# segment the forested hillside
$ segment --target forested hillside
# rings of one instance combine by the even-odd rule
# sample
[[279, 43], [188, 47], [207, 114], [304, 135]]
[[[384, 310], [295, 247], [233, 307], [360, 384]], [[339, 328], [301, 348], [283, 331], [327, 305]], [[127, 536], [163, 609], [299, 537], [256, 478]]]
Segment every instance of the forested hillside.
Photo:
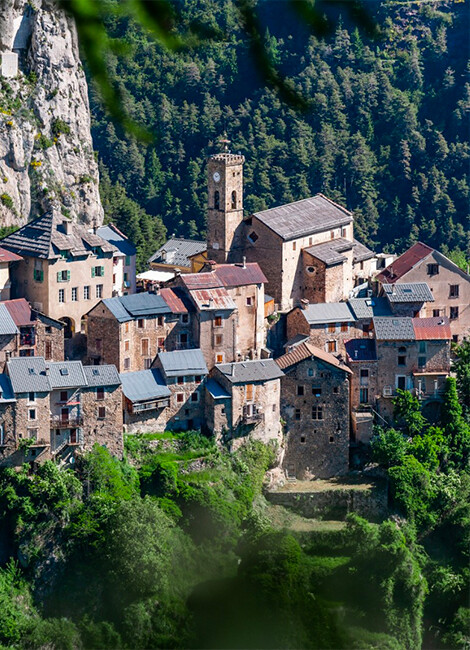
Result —
[[[329, 16], [337, 28], [323, 39], [314, 35], [306, 16], [295, 12], [290, 2], [257, 2], [261, 32], [269, 58], [309, 104], [305, 111], [286, 103], [258, 70], [235, 1], [180, 0], [180, 30], [197, 21], [222, 33], [220, 38], [207, 39], [195, 47], [172, 53], [158, 44], [134, 22], [116, 11], [116, 0], [109, 0], [106, 24], [111, 38], [120, 40], [119, 54], [108, 54], [108, 68], [123, 97], [124, 110], [156, 137], [149, 145], [135, 139], [119, 125], [110, 122], [95, 90], [92, 94], [93, 138], [102, 166], [102, 192], [109, 216], [138, 240], [141, 264], [156, 245], [148, 237], [160, 217], [170, 233], [194, 237], [205, 234], [205, 157], [217, 148], [217, 140], [226, 130], [233, 150], [246, 155], [245, 208], [248, 212], [303, 198], [320, 191], [356, 212], [357, 235], [367, 244], [399, 252], [418, 239], [445, 250], [468, 253], [469, 147], [467, 140], [470, 87], [468, 83], [468, 3], [369, 1], [365, 6], [376, 26], [374, 36], [344, 12]], [[124, 192], [135, 204], [124, 201]]]

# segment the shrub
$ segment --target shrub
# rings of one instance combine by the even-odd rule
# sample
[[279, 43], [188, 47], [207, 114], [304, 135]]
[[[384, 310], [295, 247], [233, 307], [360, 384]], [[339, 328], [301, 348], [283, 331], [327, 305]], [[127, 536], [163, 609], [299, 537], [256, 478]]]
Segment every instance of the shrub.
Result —
[[0, 195], [1, 204], [10, 209], [13, 209], [14, 206], [12, 198], [6, 193], [4, 193]]
[[58, 137], [62, 134], [67, 135], [69, 135], [71, 132], [70, 126], [64, 121], [58, 118], [53, 121], [51, 129], [53, 134]]

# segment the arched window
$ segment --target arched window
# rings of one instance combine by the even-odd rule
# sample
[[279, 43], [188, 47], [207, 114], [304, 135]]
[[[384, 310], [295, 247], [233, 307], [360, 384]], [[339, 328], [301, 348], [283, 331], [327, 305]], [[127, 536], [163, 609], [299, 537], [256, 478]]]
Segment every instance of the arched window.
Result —
[[214, 193], [214, 208], [218, 210], [219, 208], [220, 210], [220, 196], [219, 191], [216, 190]]
[[231, 198], [231, 207], [232, 209], [236, 209], [237, 207], [237, 200], [236, 191], [232, 191]]

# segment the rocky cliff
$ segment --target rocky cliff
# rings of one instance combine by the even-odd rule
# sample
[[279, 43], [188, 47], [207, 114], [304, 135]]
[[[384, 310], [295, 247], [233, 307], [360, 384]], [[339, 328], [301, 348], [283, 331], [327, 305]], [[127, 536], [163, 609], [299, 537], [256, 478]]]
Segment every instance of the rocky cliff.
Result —
[[22, 224], [46, 210], [52, 204], [58, 205], [64, 214], [84, 223], [102, 222], [103, 213], [98, 190], [98, 168], [94, 158], [90, 129], [90, 116], [86, 81], [79, 57], [77, 37], [73, 22], [50, 0], [0, 0], [0, 51], [2, 58], [0, 80], [0, 226]]

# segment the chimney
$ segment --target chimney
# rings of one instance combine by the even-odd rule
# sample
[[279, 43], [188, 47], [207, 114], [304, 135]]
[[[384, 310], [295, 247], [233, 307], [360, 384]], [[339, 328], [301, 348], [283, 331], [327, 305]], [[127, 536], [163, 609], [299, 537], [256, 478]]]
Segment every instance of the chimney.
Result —
[[243, 259], [243, 267], [245, 270], [246, 266], [246, 256], [243, 256], [242, 261]]
[[358, 352], [356, 349], [355, 351], [355, 356], [356, 360], [358, 356]]
[[304, 298], [300, 300], [300, 305], [303, 310], [307, 309], [307, 308], [309, 305], [309, 300]]
[[66, 219], [64, 219], [62, 223], [63, 227], [64, 230], [66, 235], [71, 235], [72, 231], [72, 223], [70, 220]]

